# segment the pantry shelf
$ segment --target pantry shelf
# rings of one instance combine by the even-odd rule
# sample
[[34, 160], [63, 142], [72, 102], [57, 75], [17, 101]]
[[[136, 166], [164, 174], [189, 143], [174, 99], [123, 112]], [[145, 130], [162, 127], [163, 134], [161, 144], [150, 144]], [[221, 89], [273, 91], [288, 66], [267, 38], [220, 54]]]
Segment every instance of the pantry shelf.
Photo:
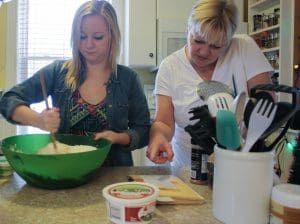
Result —
[[254, 9], [260, 9], [267, 8], [275, 4], [279, 4], [279, 0], [260, 0], [255, 2], [251, 1], [254, 3], [250, 3], [249, 8]]
[[278, 24], [273, 26], [272, 26], [257, 30], [257, 31], [249, 33], [250, 36], [255, 36], [261, 34], [262, 32], [266, 32], [275, 30], [280, 28], [280, 25]]
[[272, 48], [262, 49], [262, 52], [265, 53], [276, 51], [279, 51], [280, 48], [278, 47], [274, 47]]

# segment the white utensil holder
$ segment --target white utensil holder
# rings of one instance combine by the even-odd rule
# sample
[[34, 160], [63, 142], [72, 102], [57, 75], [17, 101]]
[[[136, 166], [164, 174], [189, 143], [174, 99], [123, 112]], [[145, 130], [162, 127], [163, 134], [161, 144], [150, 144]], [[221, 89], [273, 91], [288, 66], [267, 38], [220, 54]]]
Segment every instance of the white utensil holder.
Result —
[[273, 152], [251, 152], [247, 153], [236, 151], [226, 150], [215, 146], [214, 178], [213, 187], [213, 215], [219, 220], [227, 224], [266, 224], [269, 222], [270, 210], [270, 200], [273, 183]]

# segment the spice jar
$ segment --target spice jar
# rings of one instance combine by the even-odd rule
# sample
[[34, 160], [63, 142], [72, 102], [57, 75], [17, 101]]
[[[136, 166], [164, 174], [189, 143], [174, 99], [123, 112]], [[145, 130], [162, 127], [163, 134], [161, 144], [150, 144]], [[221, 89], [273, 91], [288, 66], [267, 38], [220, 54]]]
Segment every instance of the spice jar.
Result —
[[269, 25], [269, 16], [265, 14], [263, 14], [262, 17], [262, 28], [267, 28]]
[[274, 47], [278, 47], [279, 45], [279, 30], [275, 31], [274, 32], [273, 40], [274, 44]]
[[275, 8], [274, 11], [274, 25], [277, 25], [279, 23], [280, 15], [280, 8]]
[[272, 13], [268, 15], [268, 26], [272, 26], [275, 25], [274, 22], [274, 13]]
[[268, 32], [262, 32], [261, 35], [261, 44], [262, 48], [268, 48], [269, 45], [268, 40]]
[[270, 48], [274, 47], [274, 36], [273, 32], [269, 32], [268, 35], [268, 47]]
[[253, 15], [253, 31], [256, 31], [262, 28], [262, 15], [258, 14], [257, 15]]

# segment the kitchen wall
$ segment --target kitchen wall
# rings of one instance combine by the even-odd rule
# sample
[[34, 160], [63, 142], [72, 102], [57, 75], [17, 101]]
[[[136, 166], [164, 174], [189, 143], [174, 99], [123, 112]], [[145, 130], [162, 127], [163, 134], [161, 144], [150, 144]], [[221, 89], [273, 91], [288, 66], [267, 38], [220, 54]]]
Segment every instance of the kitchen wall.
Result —
[[5, 84], [5, 78], [6, 52], [6, 12], [6, 4], [5, 4], [0, 7], [0, 89], [3, 89]]

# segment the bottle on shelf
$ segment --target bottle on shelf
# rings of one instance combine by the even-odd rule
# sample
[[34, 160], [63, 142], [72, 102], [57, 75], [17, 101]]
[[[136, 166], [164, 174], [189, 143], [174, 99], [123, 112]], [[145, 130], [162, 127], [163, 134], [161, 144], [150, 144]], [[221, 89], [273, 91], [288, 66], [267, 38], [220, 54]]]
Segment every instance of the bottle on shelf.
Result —
[[253, 15], [253, 32], [257, 31], [258, 30], [262, 29], [262, 15], [258, 14], [254, 14], [256, 15]]
[[275, 8], [274, 11], [274, 25], [275, 25], [279, 24], [280, 16], [280, 8]]

